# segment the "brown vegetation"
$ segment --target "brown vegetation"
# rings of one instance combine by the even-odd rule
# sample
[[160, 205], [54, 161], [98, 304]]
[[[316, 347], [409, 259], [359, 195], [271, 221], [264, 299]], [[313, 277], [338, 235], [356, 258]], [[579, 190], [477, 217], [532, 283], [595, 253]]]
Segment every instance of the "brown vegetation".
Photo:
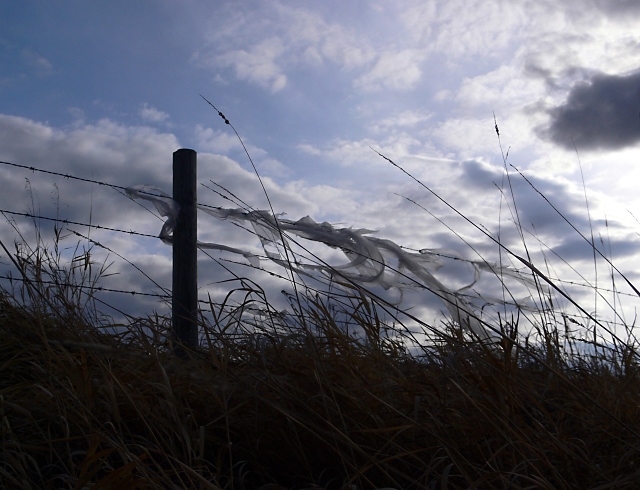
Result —
[[[385, 331], [373, 302], [358, 294], [345, 301], [305, 297], [296, 330], [285, 332], [253, 327], [231, 333], [220, 325], [202, 324], [206, 345], [184, 360], [172, 355], [170, 341], [154, 345], [150, 339], [167, 339], [166, 322], [160, 318], [135, 321], [117, 336], [90, 325], [60, 287], [31, 283], [22, 296], [5, 292], [0, 299], [0, 480], [4, 488], [417, 488], [635, 488], [640, 479], [640, 386], [634, 351], [609, 348], [596, 357], [577, 353], [569, 359], [552, 331], [538, 344], [503, 341], [505, 349], [489, 349], [451, 326], [420, 355], [409, 354], [400, 335]], [[350, 322], [361, 325], [365, 334], [357, 338], [335, 322], [337, 307]]]

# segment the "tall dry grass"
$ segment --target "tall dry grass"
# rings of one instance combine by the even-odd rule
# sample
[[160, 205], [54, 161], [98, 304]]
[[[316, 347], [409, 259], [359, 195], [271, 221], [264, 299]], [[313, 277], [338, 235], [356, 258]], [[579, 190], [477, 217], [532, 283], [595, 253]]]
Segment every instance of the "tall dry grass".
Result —
[[[409, 352], [401, 331], [385, 322], [376, 303], [358, 290], [344, 297], [308, 295], [294, 305], [297, 317], [282, 320], [275, 311], [246, 323], [231, 313], [226, 319], [217, 311], [213, 321], [200, 325], [206, 341], [186, 360], [171, 355], [167, 319], [151, 318], [134, 320], [118, 335], [107, 333], [90, 321], [96, 314], [86, 315], [87, 295], [78, 294], [79, 287], [89, 291], [93, 279], [86, 275], [84, 283], [69, 283], [70, 271], [41, 259], [49, 256], [42, 250], [32, 254], [13, 253], [27, 281], [0, 296], [0, 406], [2, 425], [0, 480], [5, 488], [634, 488], [640, 480], [639, 421], [640, 392], [635, 345], [621, 344], [601, 349], [598, 358], [576, 347], [570, 357], [557, 325], [544, 331], [539, 342], [524, 342], [512, 324], [499, 325], [505, 335], [499, 352], [476, 340], [456, 324], [449, 325], [419, 353]], [[262, 301], [263, 292], [244, 288], [229, 292], [245, 299], [234, 307], [241, 309]], [[348, 326], [359, 325], [362, 335], [347, 334]], [[54, 273], [64, 280], [42, 282]]]
[[[266, 489], [295, 488], [373, 489], [378, 488], [413, 489], [521, 488], [574, 489], [637, 488], [640, 483], [640, 383], [633, 325], [627, 325], [627, 338], [604, 342], [585, 334], [561, 312], [539, 311], [542, 321], [525, 331], [517, 315], [486, 326], [499, 334], [500, 345], [490, 345], [452, 320], [437, 330], [424, 323], [418, 350], [414, 338], [383, 301], [362, 288], [345, 283], [342, 292], [322, 293], [298, 285], [287, 316], [272, 309], [259, 285], [240, 278], [221, 306], [210, 302], [208, 315], [201, 316], [201, 345], [184, 358], [174, 356], [168, 317], [133, 318], [125, 325], [114, 325], [100, 315], [94, 290], [109, 264], [93, 264], [91, 251], [79, 248], [66, 264], [57, 249], [58, 232], [51, 251], [40, 238], [32, 249], [24, 243], [7, 253], [21, 276], [0, 293], [0, 483], [3, 488], [70, 488], [74, 489], [141, 488]], [[549, 279], [538, 269], [531, 270], [542, 283]]]

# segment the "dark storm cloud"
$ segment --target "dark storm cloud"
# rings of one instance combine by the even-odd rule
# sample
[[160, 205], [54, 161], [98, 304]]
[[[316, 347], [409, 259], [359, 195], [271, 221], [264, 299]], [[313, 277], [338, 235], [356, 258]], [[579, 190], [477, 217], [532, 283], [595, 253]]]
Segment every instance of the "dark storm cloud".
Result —
[[596, 6], [604, 13], [614, 17], [619, 17], [633, 15], [640, 15], [640, 2], [637, 0], [596, 0]]
[[[608, 238], [602, 241], [596, 237], [595, 242], [595, 246], [599, 252], [597, 260], [602, 260], [600, 254], [605, 256], [624, 269], [624, 263], [620, 260], [632, 257], [637, 254], [638, 248], [638, 240], [631, 236], [621, 238]], [[589, 261], [593, 261], [594, 254], [592, 245], [577, 233], [564, 239], [561, 244], [552, 248], [552, 252], [563, 259], [572, 263], [580, 260]]]
[[622, 76], [598, 74], [593, 76], [589, 82], [580, 82], [575, 84], [563, 105], [550, 110], [551, 122], [547, 128], [539, 130], [540, 136], [568, 149], [573, 149], [575, 145], [579, 151], [605, 149], [620, 149], [634, 145], [640, 141], [640, 71], [631, 75]]
[[[457, 187], [467, 189], [477, 196], [500, 192], [497, 187], [502, 186], [510, 204], [514, 198], [517, 209], [511, 204], [503, 209], [502, 224], [499, 230], [502, 242], [505, 246], [517, 250], [521, 243], [521, 236], [513, 222], [518, 221], [523, 228], [530, 245], [540, 239], [542, 247], [560, 247], [556, 251], [567, 260], [592, 256], [589, 246], [572, 227], [578, 229], [585, 237], [589, 237], [592, 228], [597, 238], [601, 232], [606, 237], [610, 232], [621, 231], [622, 225], [614, 220], [605, 220], [593, 215], [589, 216], [583, 193], [571, 186], [569, 182], [560, 179], [546, 178], [544, 176], [525, 173], [526, 180], [514, 170], [510, 168], [510, 181], [502, 181], [503, 168], [474, 160], [468, 160], [462, 163], [464, 171], [457, 181]], [[618, 238], [612, 238], [611, 247], [616, 258], [629, 257], [637, 251], [637, 241]], [[483, 239], [483, 243], [473, 244], [477, 249], [489, 253], [496, 247], [489, 241]], [[491, 216], [474, 215], [474, 220], [492, 228]], [[493, 227], [493, 234], [497, 237], [498, 228]], [[610, 250], [608, 245], [601, 250]]]

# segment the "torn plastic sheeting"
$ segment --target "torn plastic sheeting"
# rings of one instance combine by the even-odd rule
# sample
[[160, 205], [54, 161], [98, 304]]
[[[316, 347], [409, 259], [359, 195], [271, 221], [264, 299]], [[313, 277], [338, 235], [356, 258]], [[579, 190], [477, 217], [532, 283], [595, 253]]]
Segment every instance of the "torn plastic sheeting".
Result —
[[141, 184], [132, 186], [126, 188], [126, 192], [129, 197], [133, 199], [141, 199], [149, 201], [153, 203], [160, 215], [167, 218], [161, 230], [159, 237], [165, 244], [171, 236], [176, 224], [179, 210], [179, 205], [167, 194], [162, 190], [156, 187]]
[[[147, 185], [135, 185], [127, 188], [126, 191], [127, 195], [133, 199], [141, 199], [149, 201], [153, 203], [160, 215], [167, 218], [161, 230], [159, 237], [166, 245], [173, 245], [173, 238], [172, 234], [176, 224], [179, 210], [179, 204], [172, 199], [169, 195], [159, 188]], [[198, 241], [197, 246], [201, 249], [209, 249], [226, 251], [243, 255], [255, 267], [259, 267], [259, 259], [255, 254], [221, 244], [211, 243], [207, 243]], [[229, 213], [220, 213], [215, 216], [219, 219], [226, 219], [231, 216], [234, 216], [237, 210], [221, 210]]]
[[[259, 267], [260, 265], [259, 257], [254, 254], [235, 248], [220, 244], [197, 241], [197, 248], [205, 250], [203, 249], [226, 251], [234, 253], [243, 255], [248, 260], [251, 265], [255, 267]], [[173, 238], [174, 237], [170, 236], [162, 239], [165, 244], [169, 245], [173, 245]]]
[[[279, 265], [301, 274], [313, 276], [314, 271], [330, 279], [344, 279], [367, 287], [380, 286], [386, 289], [422, 286], [436, 294], [442, 299], [454, 320], [483, 338], [496, 338], [495, 334], [487, 331], [474, 316], [475, 307], [459, 294], [473, 287], [484, 272], [511, 277], [528, 287], [536, 285], [533, 281], [514, 269], [498, 264], [491, 264], [483, 260], [474, 261], [466, 259], [454, 251], [437, 249], [423, 249], [417, 253], [407, 252], [391, 240], [367, 236], [375, 231], [365, 229], [337, 228], [326, 222], [318, 223], [308, 216], [296, 221], [275, 217], [267, 211], [250, 211], [197, 205], [198, 209], [220, 220], [228, 220], [241, 224], [249, 223], [258, 237], [265, 253], [270, 260]], [[293, 251], [285, 235], [297, 237], [320, 243], [343, 252], [349, 262], [336, 265], [303, 263], [293, 258], [287, 260], [283, 249]], [[127, 188], [127, 194], [133, 198], [148, 200], [153, 203], [158, 211], [167, 218], [160, 235], [165, 243], [172, 244], [171, 234], [175, 226], [179, 208], [167, 194], [155, 187], [139, 185]], [[447, 287], [432, 274], [442, 266], [440, 254], [468, 263], [474, 270], [473, 282], [461, 289], [453, 290]], [[260, 266], [258, 257], [249, 252], [219, 244], [198, 242], [198, 247], [225, 251], [244, 255], [254, 267]], [[394, 268], [390, 265], [392, 261], [398, 264]]]

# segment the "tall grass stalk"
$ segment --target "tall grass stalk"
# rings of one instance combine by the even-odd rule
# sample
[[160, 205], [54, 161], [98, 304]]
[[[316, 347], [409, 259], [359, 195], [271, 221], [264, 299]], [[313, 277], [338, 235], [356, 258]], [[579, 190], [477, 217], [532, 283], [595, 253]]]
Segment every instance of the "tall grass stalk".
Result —
[[[473, 311], [467, 311], [499, 344], [489, 343], [453, 315], [439, 327], [402, 310], [336, 271], [327, 289], [313, 289], [292, 274], [288, 277], [295, 285], [288, 312], [276, 311], [258, 283], [239, 276], [227, 281], [228, 293], [220, 304], [210, 298], [200, 317], [201, 344], [186, 360], [172, 355], [169, 317], [130, 318], [117, 334], [107, 333], [108, 321], [95, 305], [95, 286], [109, 270], [108, 262], [94, 264], [90, 248], [77, 247], [67, 263], [58, 252], [62, 234], [56, 229], [52, 250], [40, 237], [32, 248], [19, 241], [13, 252], [5, 248], [21, 277], [0, 292], [0, 486], [7, 488], [72, 488], [333, 489], [636, 488], [640, 480], [640, 388], [635, 325], [623, 323], [624, 336], [586, 337], [588, 324], [607, 326], [569, 296], [544, 268], [497, 243], [505, 253], [522, 263], [536, 279], [539, 311], [497, 309], [493, 322]], [[575, 303], [578, 318], [558, 309], [551, 292]], [[278, 230], [281, 248], [294, 239]], [[505, 299], [512, 295], [503, 280]], [[598, 350], [584, 349], [585, 341]], [[290, 250], [289, 265], [296, 263]]]

